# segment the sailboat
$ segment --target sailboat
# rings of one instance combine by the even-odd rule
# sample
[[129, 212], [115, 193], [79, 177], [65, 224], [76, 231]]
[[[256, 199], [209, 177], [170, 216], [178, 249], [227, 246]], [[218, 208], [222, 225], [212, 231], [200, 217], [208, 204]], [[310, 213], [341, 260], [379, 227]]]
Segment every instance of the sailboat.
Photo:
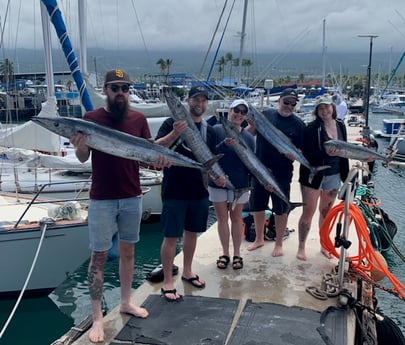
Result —
[[[78, 268], [91, 255], [88, 246], [87, 211], [79, 201], [54, 200], [50, 201], [43, 198], [41, 192], [47, 185], [42, 185], [34, 197], [25, 197], [17, 193], [0, 193], [0, 212], [1, 216], [0, 229], [0, 276], [4, 278], [0, 282], [0, 296], [4, 297], [25, 296], [40, 296], [47, 295], [66, 279], [66, 275]], [[41, 130], [39, 126], [28, 123], [15, 130], [14, 133], [20, 132], [31, 134], [34, 146], [29, 148], [47, 150], [57, 150], [60, 143], [59, 138]], [[50, 6], [48, 1], [41, 1], [41, 7], [42, 23], [46, 52], [49, 52], [49, 18], [45, 5]], [[44, 112], [57, 103], [52, 95], [48, 95], [48, 102], [43, 108]], [[49, 60], [47, 60], [47, 74], [49, 78], [48, 85], [52, 85], [52, 68]], [[18, 142], [18, 146], [25, 147], [22, 139]], [[50, 110], [51, 114], [56, 115], [56, 111]], [[48, 92], [52, 92], [52, 88], [48, 87]], [[13, 258], [13, 264], [9, 263]]]

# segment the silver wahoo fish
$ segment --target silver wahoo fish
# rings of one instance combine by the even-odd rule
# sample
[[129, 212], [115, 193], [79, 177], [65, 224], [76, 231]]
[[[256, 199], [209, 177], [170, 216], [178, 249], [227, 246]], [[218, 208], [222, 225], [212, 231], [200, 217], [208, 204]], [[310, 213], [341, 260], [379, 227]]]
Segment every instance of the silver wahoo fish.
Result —
[[336, 151], [337, 156], [345, 158], [357, 160], [362, 161], [367, 161], [370, 157], [374, 157], [377, 160], [381, 160], [387, 163], [392, 159], [391, 156], [378, 153], [375, 151], [364, 146], [346, 142], [347, 141], [335, 140], [329, 140], [324, 143], [324, 147], [327, 153], [331, 151]]
[[[203, 162], [212, 160], [215, 157], [210, 150], [187, 110], [181, 102], [171, 93], [165, 93], [166, 101], [171, 113], [172, 118], [176, 121], [186, 121], [189, 127], [182, 133], [181, 137], [186, 143], [193, 153], [198, 161]], [[222, 176], [226, 177], [226, 189], [235, 190], [235, 188], [229, 179], [227, 178], [223, 170], [218, 163], [214, 163], [208, 171], [214, 178], [218, 178]]]
[[139, 161], [151, 166], [161, 154], [166, 156], [170, 162], [174, 165], [205, 170], [217, 160], [215, 156], [211, 162], [207, 160], [206, 165], [198, 162], [146, 139], [138, 137], [97, 124], [93, 122], [77, 118], [57, 117], [40, 117], [36, 116], [31, 118], [32, 121], [45, 128], [61, 136], [68, 138], [77, 133], [81, 133], [87, 136], [86, 144], [92, 148], [109, 154], [123, 158]]
[[310, 170], [309, 183], [318, 172], [326, 169], [331, 166], [320, 166], [316, 167], [312, 166], [302, 153], [291, 141], [290, 138], [277, 128], [266, 118], [264, 114], [260, 112], [252, 106], [250, 104], [249, 109], [248, 117], [253, 120], [256, 130], [271, 144], [282, 154], [289, 154], [293, 156], [295, 160], [299, 162]]
[[235, 144], [231, 146], [240, 159], [251, 173], [264, 187], [270, 185], [272, 186], [273, 190], [272, 192], [275, 194], [289, 206], [291, 210], [296, 207], [304, 205], [301, 203], [297, 203], [291, 202], [280, 188], [272, 173], [257, 157], [247, 144], [243, 138], [230, 121], [225, 118], [226, 117], [221, 116], [220, 121], [226, 133], [227, 137], [231, 138], [235, 140]]

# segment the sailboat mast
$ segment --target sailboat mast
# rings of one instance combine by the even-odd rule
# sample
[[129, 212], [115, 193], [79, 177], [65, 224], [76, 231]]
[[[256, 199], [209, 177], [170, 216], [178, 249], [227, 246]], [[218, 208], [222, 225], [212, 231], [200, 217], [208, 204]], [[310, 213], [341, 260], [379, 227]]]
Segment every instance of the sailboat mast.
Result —
[[45, 54], [44, 58], [45, 62], [45, 73], [47, 88], [47, 97], [48, 101], [51, 97], [54, 97], [54, 77], [52, 59], [51, 52], [51, 48], [50, 27], [49, 16], [45, 5], [41, 1], [41, 5], [40, 7], [41, 11], [42, 31], [43, 29], [44, 50]]
[[[86, 76], [88, 75], [87, 54], [87, 50], [82, 48], [87, 46], [87, 35], [85, 31], [83, 30], [79, 30], [80, 40], [79, 38], [80, 44], [80, 63], [82, 71], [82, 73]], [[79, 0], [78, 3], [78, 12], [79, 28], [83, 28], [87, 29], [87, 15], [86, 17], [87, 9], [87, 1], [85, 0]]]
[[241, 33], [240, 48], [238, 66], [238, 74], [239, 72], [238, 84], [240, 84], [242, 80], [242, 65], [244, 46], [244, 42], [246, 34], [245, 32], [246, 24], [246, 18], [247, 12], [248, 0], [244, 0], [244, 8], [243, 13], [242, 28]]
[[82, 75], [75, 53], [74, 53], [70, 39], [60, 11], [57, 5], [56, 0], [40, 0], [45, 5], [48, 12], [49, 17], [55, 28], [61, 46], [72, 74], [74, 81], [75, 81], [80, 94], [81, 100], [84, 107], [87, 111], [94, 109], [84, 81]]
[[323, 40], [322, 59], [322, 86], [324, 89], [325, 85], [326, 65], [326, 41], [325, 37], [326, 33], [325, 26], [326, 21], [324, 18], [323, 23]]

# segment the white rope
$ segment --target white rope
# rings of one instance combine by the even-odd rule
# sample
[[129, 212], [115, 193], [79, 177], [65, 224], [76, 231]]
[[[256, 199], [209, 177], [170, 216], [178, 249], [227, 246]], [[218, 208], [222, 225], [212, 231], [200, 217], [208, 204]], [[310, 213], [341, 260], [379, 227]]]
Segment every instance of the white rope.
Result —
[[37, 261], [39, 254], [45, 235], [47, 227], [47, 223], [42, 220], [41, 226], [40, 230], [42, 231], [41, 237], [32, 264], [28, 274], [26, 280], [14, 307], [2, 329], [0, 333], [0, 340], [4, 334], [16, 311], [20, 303], [24, 293], [26, 289]]

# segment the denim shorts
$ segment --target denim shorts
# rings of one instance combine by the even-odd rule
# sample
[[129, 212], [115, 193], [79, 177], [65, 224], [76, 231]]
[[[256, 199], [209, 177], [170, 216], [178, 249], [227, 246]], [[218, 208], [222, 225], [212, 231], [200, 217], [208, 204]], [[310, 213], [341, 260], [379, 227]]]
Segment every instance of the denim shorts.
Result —
[[192, 200], [187, 200], [167, 199], [163, 200], [161, 219], [161, 226], [164, 237], [175, 238], [179, 238], [183, 236], [183, 231], [186, 230], [192, 232], [206, 232], [207, 227], [209, 204], [208, 198], [202, 198], [204, 199]]
[[[209, 198], [210, 202], [222, 202], [226, 201], [230, 203], [233, 203], [234, 199], [234, 191], [226, 189], [212, 187], [208, 186]], [[247, 191], [241, 195], [237, 200], [236, 203], [239, 204], [244, 204], [248, 202], [250, 193], [251, 192]]]
[[320, 187], [321, 190], [338, 190], [340, 186], [341, 181], [340, 174], [335, 174], [333, 175], [328, 175], [323, 177]]
[[91, 251], [108, 251], [112, 246], [112, 238], [114, 234], [118, 232], [118, 236], [120, 241], [131, 243], [137, 243], [139, 239], [140, 226], [142, 210], [142, 201], [141, 197], [133, 197], [129, 198], [108, 200], [99, 200], [91, 199], [89, 203], [88, 214], [89, 240], [89, 246]]

